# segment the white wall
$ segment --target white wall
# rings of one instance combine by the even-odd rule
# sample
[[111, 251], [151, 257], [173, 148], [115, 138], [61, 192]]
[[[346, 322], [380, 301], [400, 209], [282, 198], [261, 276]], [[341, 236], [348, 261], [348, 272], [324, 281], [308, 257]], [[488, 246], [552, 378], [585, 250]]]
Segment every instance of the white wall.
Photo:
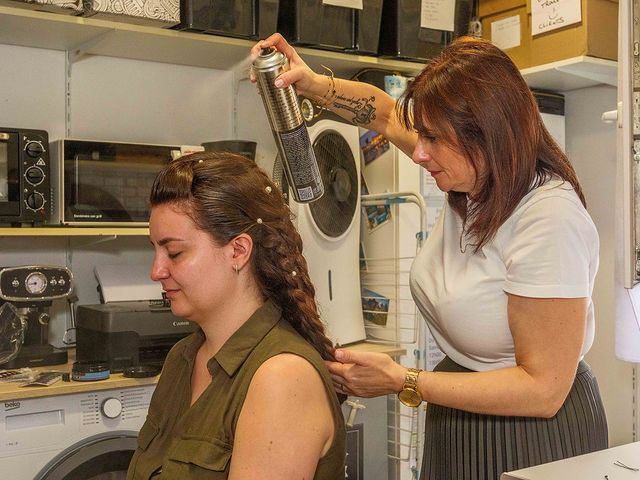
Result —
[[148, 143], [180, 144], [199, 144], [207, 141], [231, 138], [233, 93], [231, 72], [202, 68], [107, 57], [94, 56], [83, 59], [72, 66], [71, 87], [71, 137], [114, 140]]
[[64, 52], [49, 50], [9, 46], [0, 44], [0, 126], [38, 129], [47, 130], [51, 138], [60, 138], [65, 134], [65, 93]]
[[[168, 144], [199, 144], [206, 141], [232, 138], [233, 102], [232, 74], [226, 71], [88, 55], [72, 66], [70, 123], [71, 137], [78, 138]], [[0, 126], [41, 129], [48, 131], [51, 140], [65, 137], [66, 98], [65, 93], [65, 53], [60, 51], [0, 45]], [[106, 241], [97, 237], [19, 237], [15, 238], [0, 238], [0, 266], [8, 266], [39, 263], [68, 266], [73, 272], [80, 304], [99, 303], [93, 268], [96, 264], [119, 264], [125, 269], [128, 264], [151, 264], [152, 250], [146, 237], [123, 237]], [[56, 301], [53, 307], [51, 342], [60, 347], [62, 335], [69, 320], [65, 301]]]
[[594, 289], [594, 301], [596, 317], [596, 332], [594, 344], [586, 359], [593, 369], [598, 379], [609, 423], [610, 446], [632, 442], [633, 415], [632, 365], [616, 359], [614, 345], [615, 302], [614, 279], [614, 255], [616, 247], [614, 235], [616, 172], [616, 124], [604, 124], [600, 118], [602, 112], [616, 109], [617, 89], [606, 86], [597, 86], [565, 93], [567, 154], [575, 167], [586, 197], [588, 210], [598, 229], [600, 240], [600, 266]]

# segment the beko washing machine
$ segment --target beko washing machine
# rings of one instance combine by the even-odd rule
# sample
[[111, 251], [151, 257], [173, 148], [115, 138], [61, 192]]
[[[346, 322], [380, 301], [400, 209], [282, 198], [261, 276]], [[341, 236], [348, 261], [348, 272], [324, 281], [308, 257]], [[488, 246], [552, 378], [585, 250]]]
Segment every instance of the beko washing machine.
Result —
[[15, 480], [56, 480], [125, 479], [128, 465], [137, 445], [137, 435], [146, 418], [148, 408], [155, 384], [123, 388], [27, 399], [7, 400], [3, 402], [0, 414], [0, 470], [3, 478]]

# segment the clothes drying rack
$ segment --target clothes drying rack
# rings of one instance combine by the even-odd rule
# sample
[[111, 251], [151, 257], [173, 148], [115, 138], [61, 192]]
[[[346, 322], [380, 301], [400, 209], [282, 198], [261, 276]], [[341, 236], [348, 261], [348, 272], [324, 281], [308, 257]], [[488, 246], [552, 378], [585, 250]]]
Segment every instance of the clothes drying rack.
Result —
[[[380, 208], [395, 207], [394, 231], [393, 254], [388, 256], [366, 256], [366, 247], [361, 250], [360, 267], [363, 302], [363, 313], [368, 342], [405, 346], [407, 354], [398, 359], [405, 366], [424, 369], [424, 361], [420, 353], [424, 351], [423, 321], [411, 296], [409, 285], [409, 276], [411, 265], [426, 238], [426, 206], [424, 198], [417, 192], [404, 191], [361, 195], [362, 208], [374, 206]], [[422, 441], [419, 433], [424, 414], [424, 408], [413, 409], [402, 405], [394, 394], [387, 397], [387, 416], [388, 460], [394, 463], [389, 470], [391, 480], [403, 480], [407, 478], [417, 478]], [[406, 236], [414, 230], [415, 246], [411, 246]], [[405, 205], [416, 205], [418, 209], [408, 209]], [[399, 209], [403, 209], [402, 218]]]

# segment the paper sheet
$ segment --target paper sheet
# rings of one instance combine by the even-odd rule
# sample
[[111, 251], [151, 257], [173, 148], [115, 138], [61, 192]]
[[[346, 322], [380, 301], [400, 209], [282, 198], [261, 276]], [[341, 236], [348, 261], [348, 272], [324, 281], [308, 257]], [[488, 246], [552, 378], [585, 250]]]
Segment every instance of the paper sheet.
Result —
[[104, 303], [119, 301], [129, 301], [162, 299], [162, 288], [159, 282], [155, 282], [150, 279], [150, 272], [151, 266], [146, 264], [142, 265], [130, 264], [125, 265], [95, 265], [94, 272], [102, 292]]
[[581, 0], [532, 0], [531, 4], [532, 10], [532, 23], [531, 27], [533, 36], [549, 31], [565, 27], [577, 23], [581, 21]]
[[518, 15], [513, 16], [498, 20], [491, 23], [491, 42], [497, 47], [503, 50], [520, 46], [521, 34], [521, 29], [520, 16]]
[[362, 10], [363, 8], [363, 0], [323, 0], [322, 3], [328, 5], [332, 5], [334, 6], [350, 8]]
[[422, 0], [421, 7], [421, 18], [420, 27], [437, 30], [454, 31], [455, 27], [454, 18], [455, 20], [455, 0]]

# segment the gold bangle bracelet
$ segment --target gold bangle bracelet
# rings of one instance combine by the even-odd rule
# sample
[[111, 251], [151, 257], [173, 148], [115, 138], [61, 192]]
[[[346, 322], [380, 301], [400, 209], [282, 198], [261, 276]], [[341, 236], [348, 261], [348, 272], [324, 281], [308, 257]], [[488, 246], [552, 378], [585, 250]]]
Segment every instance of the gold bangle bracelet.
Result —
[[337, 96], [336, 85], [336, 80], [333, 71], [328, 67], [324, 65], [321, 65], [324, 69], [328, 71], [330, 75], [328, 75], [330, 82], [330, 86], [325, 94], [321, 98], [322, 105], [319, 105], [323, 108], [326, 108], [334, 101]]

